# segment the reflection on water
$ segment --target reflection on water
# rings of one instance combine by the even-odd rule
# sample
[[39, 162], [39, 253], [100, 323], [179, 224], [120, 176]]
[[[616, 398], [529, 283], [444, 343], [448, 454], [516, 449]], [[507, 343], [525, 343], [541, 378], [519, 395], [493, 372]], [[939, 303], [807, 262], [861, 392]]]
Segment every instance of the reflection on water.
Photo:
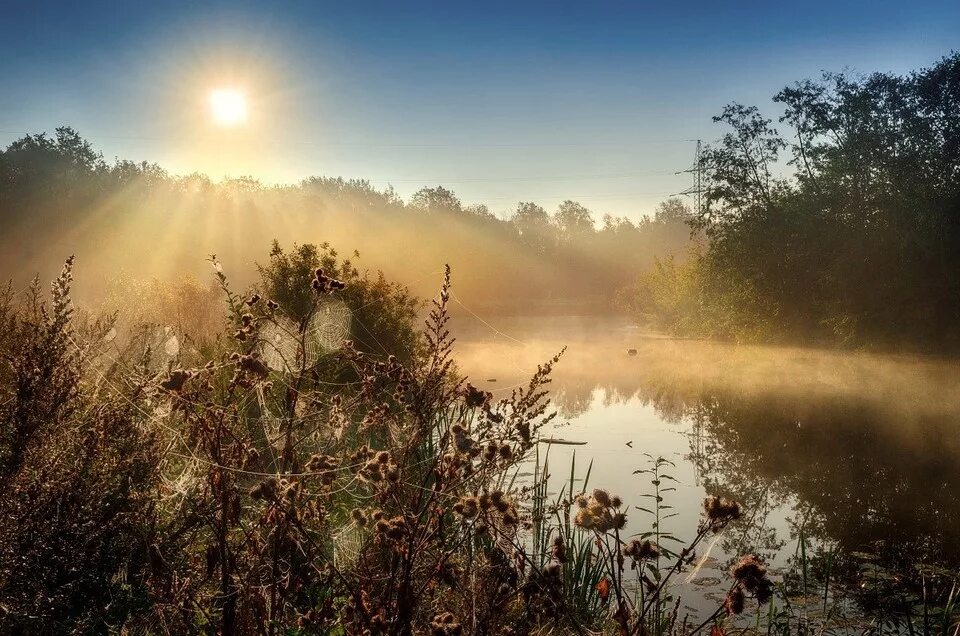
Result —
[[[793, 348], [753, 347], [649, 337], [619, 321], [580, 318], [492, 321], [499, 334], [487, 325], [463, 317], [454, 327], [458, 337], [458, 362], [475, 383], [501, 397], [531, 374], [536, 365], [566, 345], [568, 351], [556, 368], [552, 393], [563, 420], [556, 436], [589, 442], [583, 447], [550, 447], [553, 471], [564, 474], [575, 449], [580, 467], [593, 458], [592, 484], [608, 487], [635, 503], [650, 487], [633, 472], [646, 466], [645, 452], [675, 461], [674, 475], [682, 483], [672, 502], [680, 513], [670, 524], [681, 537], [694, 529], [704, 493], [733, 495], [747, 504], [755, 523], [721, 539], [714, 555], [721, 558], [749, 548], [767, 554], [774, 563], [784, 564], [793, 553], [799, 533], [847, 551], [868, 551], [892, 565], [921, 561], [960, 565], [960, 364], [912, 357], [845, 353]], [[635, 533], [650, 526], [643, 512], [633, 511], [630, 527]]]

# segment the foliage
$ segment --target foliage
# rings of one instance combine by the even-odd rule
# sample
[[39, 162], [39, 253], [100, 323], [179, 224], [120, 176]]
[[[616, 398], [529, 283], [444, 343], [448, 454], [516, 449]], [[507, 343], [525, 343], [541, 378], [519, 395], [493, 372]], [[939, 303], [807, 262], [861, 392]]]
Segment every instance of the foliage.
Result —
[[[350, 288], [334, 271], [363, 286], [364, 280], [331, 259], [302, 282], [301, 269], [320, 255], [317, 249], [277, 250], [265, 271], [265, 290], [236, 295], [217, 261], [217, 282], [228, 309], [229, 329], [210, 348], [176, 350], [173, 361], [157, 359], [149, 342], [133, 334], [125, 347], [113, 343], [113, 318], [91, 323], [74, 317], [70, 298], [71, 260], [54, 284], [49, 309], [35, 285], [23, 303], [6, 293], [0, 306], [3, 357], [0, 506], [8, 530], [0, 538], [0, 628], [7, 632], [65, 633], [400, 634], [584, 633], [611, 628], [621, 634], [689, 634], [735, 626], [750, 598], [766, 609], [770, 628], [794, 622], [789, 593], [774, 588], [762, 559], [748, 552], [733, 565], [726, 598], [704, 619], [690, 623], [670, 582], [696, 565], [696, 547], [742, 517], [741, 504], [723, 497], [709, 496], [695, 536], [684, 544], [664, 524], [672, 517], [670, 461], [651, 457], [649, 468], [636, 471], [651, 482], [650, 532], [623, 537], [627, 508], [622, 499], [603, 490], [576, 486], [574, 462], [568, 483], [550, 501], [548, 458], [539, 459], [539, 431], [555, 418], [547, 389], [560, 353], [539, 367], [528, 382], [500, 400], [460, 378], [453, 365], [448, 306], [451, 298], [449, 269], [423, 330], [424, 348], [408, 360], [363, 351], [348, 340], [333, 356], [352, 370], [353, 381], [329, 383], [303, 351], [311, 315]], [[273, 370], [262, 362], [263, 334], [292, 323], [300, 339], [291, 365]], [[937, 587], [941, 618], [928, 621], [930, 629], [951, 628], [953, 594]], [[536, 468], [532, 483], [520, 476], [531, 460]], [[276, 290], [283, 304], [264, 294]]]
[[[662, 267], [648, 277], [648, 301], [661, 322], [680, 333], [746, 340], [787, 340], [833, 345], [952, 349], [960, 346], [958, 281], [960, 244], [960, 54], [955, 53], [926, 68], [905, 76], [877, 73], [864, 77], [827, 73], [820, 82], [804, 81], [781, 90], [773, 99], [784, 107], [778, 126], [754, 107], [730, 104], [714, 119], [732, 130], [702, 154], [702, 167], [708, 175], [706, 206], [695, 221], [710, 241], [695, 263], [696, 273], [677, 277], [677, 270]], [[787, 149], [788, 174], [780, 154]], [[693, 276], [700, 284], [687, 285]]]
[[384, 356], [393, 354], [409, 362], [419, 349], [420, 341], [413, 324], [420, 304], [404, 286], [387, 280], [381, 271], [374, 277], [358, 270], [351, 259], [340, 259], [338, 252], [326, 243], [319, 245], [295, 245], [288, 253], [274, 240], [267, 265], [259, 266], [263, 294], [279, 303], [283, 312], [302, 328], [305, 320], [315, 307], [315, 293], [311, 286], [316, 270], [321, 268], [328, 276], [342, 281], [346, 287], [336, 295], [351, 311], [351, 338], [360, 351]]
[[114, 389], [102, 370], [96, 379], [87, 376], [109, 323], [75, 324], [70, 300], [71, 258], [53, 286], [51, 307], [42, 302], [37, 284], [30, 291], [25, 305], [15, 305], [9, 296], [0, 307], [3, 320], [0, 353], [6, 363], [0, 386], [0, 512], [4, 521], [4, 532], [0, 533], [0, 629], [7, 633], [98, 632], [146, 603], [145, 581], [149, 559], [146, 547], [152, 525], [157, 479], [157, 449], [152, 435], [139, 427], [141, 415], [127, 395]]
[[423, 298], [431, 294], [438, 262], [448, 262], [463, 274], [457, 290], [472, 306], [507, 311], [539, 309], [560, 302], [594, 311], [608, 311], [613, 291], [653, 265], [654, 258], [683, 250], [690, 232], [678, 218], [607, 219], [569, 199], [550, 212], [535, 203], [523, 203], [496, 216], [485, 204], [463, 204], [455, 193], [441, 186], [423, 188], [403, 202], [391, 187], [380, 189], [365, 180], [313, 176], [293, 185], [267, 186], [248, 176], [214, 182], [200, 173], [174, 177], [152, 163], [119, 159], [109, 164], [75, 130], [63, 127], [54, 136], [28, 135], [0, 150], [0, 221], [6, 228], [0, 239], [0, 266], [22, 282], [60, 257], [65, 244], [78, 251], [88, 271], [83, 280], [114, 278], [119, 268], [145, 280], [205, 276], [203, 260], [196, 255], [214, 253], [235, 268], [231, 278], [244, 287], [257, 279], [249, 254], [269, 250], [273, 237], [282, 244], [307, 243], [358, 248], [371, 271], [383, 270], [390, 281], [402, 282]]

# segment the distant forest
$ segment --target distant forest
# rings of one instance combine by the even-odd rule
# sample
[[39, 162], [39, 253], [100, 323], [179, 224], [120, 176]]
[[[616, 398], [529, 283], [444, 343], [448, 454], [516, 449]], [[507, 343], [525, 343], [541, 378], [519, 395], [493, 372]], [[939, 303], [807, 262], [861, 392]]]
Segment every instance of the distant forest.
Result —
[[0, 153], [0, 217], [5, 228], [2, 238], [2, 269], [22, 278], [51, 268], [68, 254], [77, 252], [78, 268], [105, 282], [120, 273], [141, 278], [171, 278], [187, 273], [204, 278], [210, 274], [204, 259], [213, 252], [240, 283], [254, 278], [254, 261], [266, 259], [273, 238], [283, 244], [326, 243], [346, 254], [359, 251], [358, 266], [380, 270], [424, 297], [430, 296], [445, 262], [457, 272], [458, 294], [480, 309], [499, 312], [609, 311], [615, 291], [655, 266], [656, 259], [684, 253], [691, 237], [692, 212], [678, 200], [665, 202], [653, 216], [636, 221], [606, 215], [599, 219], [581, 204], [568, 199], [551, 212], [532, 202], [519, 202], [510, 219], [499, 219], [483, 205], [463, 205], [454, 193], [440, 186], [421, 189], [405, 202], [390, 188], [376, 189], [366, 180], [314, 177], [289, 186], [266, 186], [248, 176], [215, 183], [203, 175], [172, 176], [155, 164], [122, 160], [108, 163], [89, 141], [67, 126], [52, 135], [34, 134], [16, 140]]
[[772, 98], [782, 112], [775, 122], [753, 106], [728, 104], [714, 120], [728, 130], [702, 153], [701, 166], [706, 174], [705, 203], [698, 211], [673, 198], [639, 222], [595, 214], [573, 200], [550, 212], [532, 202], [520, 202], [509, 219], [499, 219], [483, 205], [464, 205], [444, 187], [423, 188], [405, 202], [390, 188], [376, 190], [368, 181], [315, 177], [290, 186], [267, 187], [248, 177], [213, 183], [204, 175], [171, 176], [155, 164], [118, 160], [111, 164], [71, 127], [24, 137], [0, 151], [0, 265], [16, 279], [51, 270], [65, 255], [76, 251], [83, 278], [109, 281], [122, 271], [139, 278], [203, 274], [203, 257], [213, 251], [240, 282], [254, 278], [253, 262], [265, 258], [274, 237], [282, 243], [326, 243], [346, 253], [359, 250], [361, 267], [380, 269], [421, 296], [429, 296], [442, 264], [451, 263], [458, 278], [458, 295], [488, 312], [563, 313], [618, 310], [629, 312], [639, 323], [678, 335], [744, 341], [805, 343], [821, 346], [947, 351], [960, 349], [960, 54], [954, 53], [931, 66], [906, 75], [830, 73], [786, 87]]

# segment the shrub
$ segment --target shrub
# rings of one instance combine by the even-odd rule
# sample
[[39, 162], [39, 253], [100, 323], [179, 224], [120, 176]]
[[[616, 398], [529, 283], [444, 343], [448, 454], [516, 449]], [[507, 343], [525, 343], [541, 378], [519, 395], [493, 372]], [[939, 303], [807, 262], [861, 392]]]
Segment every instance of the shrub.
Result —
[[418, 350], [419, 336], [414, 326], [417, 313], [422, 304], [402, 285], [388, 281], [380, 271], [374, 276], [358, 270], [352, 259], [342, 259], [336, 250], [326, 243], [316, 246], [311, 244], [295, 245], [285, 252], [275, 240], [267, 264], [259, 266], [263, 295], [279, 303], [284, 315], [299, 325], [316, 309], [316, 299], [312, 286], [315, 270], [320, 269], [331, 278], [343, 281], [345, 287], [336, 294], [336, 299], [345, 303], [350, 312], [350, 337], [360, 351], [385, 356], [391, 354], [409, 362]]
[[0, 351], [6, 363], [0, 398], [0, 514], [5, 528], [0, 534], [0, 628], [7, 633], [37, 633], [102, 631], [145, 602], [144, 571], [147, 560], [146, 534], [151, 526], [157, 459], [153, 438], [138, 426], [139, 415], [128, 398], [112, 389], [106, 375], [96, 382], [91, 379], [91, 355], [110, 324], [74, 325], [69, 294], [72, 260], [53, 285], [51, 307], [42, 302], [38, 284], [33, 286], [24, 305], [14, 305], [9, 294], [2, 303], [3, 336]]

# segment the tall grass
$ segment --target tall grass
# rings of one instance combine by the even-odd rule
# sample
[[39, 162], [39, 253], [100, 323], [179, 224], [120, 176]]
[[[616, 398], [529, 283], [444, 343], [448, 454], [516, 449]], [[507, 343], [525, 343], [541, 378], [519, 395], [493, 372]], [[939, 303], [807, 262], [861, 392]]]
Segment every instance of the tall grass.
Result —
[[[696, 550], [708, 538], [738, 522], [743, 510], [738, 502], [708, 496], [693, 539], [683, 543], [663, 525], [672, 518], [670, 462], [656, 457], [639, 473], [650, 480], [650, 531], [625, 537], [627, 502], [599, 487], [588, 491], [592, 462], [580, 478], [576, 454], [557, 493], [552, 493], [549, 451], [540, 444], [540, 431], [554, 420], [548, 388], [559, 354], [541, 365], [526, 384], [499, 400], [461, 377], [455, 366], [449, 324], [450, 270], [414, 343], [404, 334], [402, 356], [347, 342], [317, 358], [310, 340], [314, 316], [340, 295], [369, 303], [371, 289], [384, 289], [327, 253], [321, 267], [305, 268], [309, 253], [276, 251], [264, 287], [237, 293], [216, 259], [216, 282], [227, 310], [225, 327], [198, 347], [188, 337], [172, 348], [134, 331], [118, 338], [113, 315], [98, 319], [77, 317], [70, 298], [72, 260], [54, 283], [47, 303], [38, 284], [21, 299], [9, 292], [0, 297], [0, 467], [0, 631], [7, 633], [242, 634], [528, 634], [545, 633], [694, 634], [742, 627], [741, 616], [756, 609], [754, 629], [780, 633], [811, 630], [813, 624], [790, 604], [795, 592], [784, 586], [775, 589], [760, 558], [745, 554], [733, 565], [724, 602], [695, 621], [681, 616], [674, 581], [697, 564]], [[923, 613], [912, 614], [905, 627], [925, 633], [956, 634], [956, 591], [925, 580]], [[397, 313], [382, 319], [381, 326], [410, 321], [404, 291], [392, 289]], [[264, 363], [278, 333], [294, 344], [279, 348], [280, 362]], [[806, 543], [801, 541], [802, 572], [808, 573]], [[531, 482], [518, 472], [533, 463]], [[828, 613], [818, 629], [833, 628]], [[804, 573], [802, 593], [813, 589]]]

